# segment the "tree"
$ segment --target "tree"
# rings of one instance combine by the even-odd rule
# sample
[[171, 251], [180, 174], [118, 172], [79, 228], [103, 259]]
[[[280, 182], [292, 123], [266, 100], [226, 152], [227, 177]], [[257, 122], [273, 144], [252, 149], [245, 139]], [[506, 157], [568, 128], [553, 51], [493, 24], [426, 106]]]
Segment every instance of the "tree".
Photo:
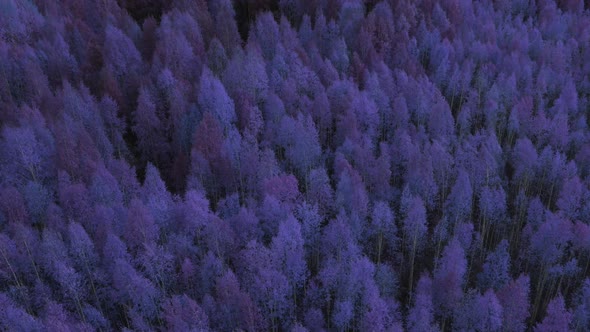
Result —
[[254, 101], [256, 105], [261, 105], [266, 100], [269, 90], [269, 79], [265, 67], [264, 60], [258, 48], [250, 43], [246, 47], [245, 52], [240, 49], [239, 52], [235, 52], [222, 75], [222, 81], [230, 96], [237, 101], [239, 94], [244, 94], [250, 100]]
[[200, 298], [208, 294], [213, 294], [217, 280], [224, 274], [224, 265], [223, 260], [219, 257], [211, 249], [204, 254], [198, 255], [202, 257], [199, 266], [194, 266], [191, 261], [183, 263], [183, 268], [188, 268], [186, 281], [188, 285], [189, 290], [192, 290], [194, 295], [191, 297]]
[[180, 207], [180, 214], [178, 222], [174, 226], [175, 231], [180, 234], [187, 234], [198, 241], [202, 239], [203, 235], [202, 233], [210, 214], [209, 205], [209, 201], [204, 197], [203, 193], [192, 190], [188, 190], [185, 194], [184, 200]]
[[589, 304], [590, 296], [590, 279], [586, 278], [580, 289], [579, 294], [575, 298], [577, 305], [574, 312], [574, 323], [575, 329], [586, 329], [590, 327], [590, 302]]
[[163, 310], [163, 315], [167, 325], [167, 329], [171, 331], [198, 331], [207, 330], [209, 327], [208, 317], [207, 316], [196, 302], [185, 294], [181, 295], [176, 295], [164, 301], [162, 308]]
[[132, 129], [138, 139], [137, 146], [144, 161], [153, 160], [151, 161], [160, 162], [169, 148], [167, 142], [164, 125], [161, 120], [157, 111], [156, 104], [151, 92], [146, 87], [142, 87], [139, 92], [139, 96], [137, 102], [137, 108], [134, 116]]
[[127, 222], [125, 227], [124, 238], [128, 246], [134, 251], [141, 249], [143, 245], [155, 243], [159, 236], [159, 229], [151, 213], [142, 202], [137, 199], [131, 201], [129, 206]]
[[50, 193], [46, 186], [33, 181], [29, 181], [23, 189], [23, 194], [31, 221], [35, 224], [40, 224], [44, 219], [46, 215], [47, 210], [51, 202], [52, 198], [52, 193]]
[[300, 193], [298, 187], [298, 182], [294, 175], [279, 175], [267, 179], [263, 181], [262, 188], [263, 194], [266, 198], [266, 196], [271, 196], [275, 198], [280, 202], [286, 206], [290, 208], [294, 207], [300, 198]]
[[462, 307], [457, 310], [453, 324], [453, 329], [461, 331], [500, 331], [502, 328], [503, 309], [493, 290], [489, 289], [483, 294], [469, 292], [463, 301]]
[[297, 303], [297, 293], [305, 283], [308, 274], [307, 265], [305, 260], [304, 241], [302, 237], [301, 226], [298, 220], [290, 214], [287, 218], [280, 223], [278, 233], [273, 239], [271, 245], [271, 258], [275, 267], [285, 275], [292, 289], [291, 295], [296, 306]]
[[448, 139], [453, 134], [455, 123], [448, 104], [443, 98], [444, 97], [438, 95], [434, 102], [433, 108], [429, 117], [428, 128], [431, 136], [437, 139], [444, 141]]
[[358, 256], [360, 252], [357, 241], [352, 232], [346, 216], [343, 212], [340, 212], [335, 219], [330, 220], [328, 224], [322, 229], [322, 248], [321, 253], [323, 259], [331, 259], [339, 262], [342, 261], [348, 261]]
[[566, 253], [564, 251], [572, 237], [572, 228], [573, 226], [571, 222], [549, 212], [547, 212], [545, 221], [541, 224], [536, 232], [532, 235], [530, 240], [531, 260], [543, 267], [548, 267], [560, 261]]
[[428, 332], [434, 332], [440, 330], [434, 321], [434, 311], [432, 295], [432, 280], [427, 273], [423, 273], [418, 282], [416, 289], [416, 293], [413, 306], [410, 308], [407, 319], [407, 330], [410, 332], [417, 332], [421, 331]]
[[538, 157], [537, 152], [531, 141], [527, 138], [523, 138], [517, 140], [513, 150], [513, 154], [511, 159], [514, 170], [514, 177], [516, 181], [518, 181], [521, 187], [526, 190], [528, 188], [536, 167]]
[[[337, 156], [334, 163], [336, 170], [336, 174], [338, 181], [335, 195], [336, 201], [336, 207], [352, 214], [353, 213], [362, 218], [364, 218], [367, 214], [369, 197], [362, 179], [358, 172], [341, 156]], [[359, 236], [361, 229], [355, 229], [354, 232]]]
[[157, 32], [156, 46], [152, 65], [157, 69], [168, 68], [177, 77], [192, 81], [197, 77], [202, 64], [201, 60], [204, 53], [204, 44], [200, 29], [194, 17], [187, 13], [183, 13], [177, 10], [172, 10], [163, 16], [160, 22]]
[[127, 153], [127, 147], [123, 137], [125, 128], [124, 118], [123, 120], [119, 114], [119, 107], [115, 101], [109, 96], [105, 94], [101, 99], [98, 105], [100, 111], [100, 115], [104, 124], [104, 129], [108, 138], [114, 149], [115, 155], [119, 157]]
[[456, 181], [452, 188], [445, 204], [445, 210], [448, 211], [450, 220], [452, 225], [466, 220], [471, 217], [473, 195], [473, 191], [468, 173], [463, 169], [459, 169]]
[[[109, 23], [105, 29], [104, 45], [101, 50], [97, 45], [97, 49], [92, 51], [98, 53], [94, 56], [101, 56], [104, 61], [104, 65], [101, 70], [99, 66], [89, 63], [81, 63], [81, 69], [83, 73], [88, 66], [96, 66], [94, 77], [89, 73], [85, 75], [95, 78], [100, 78], [104, 89], [116, 100], [122, 108], [129, 112], [133, 104], [133, 100], [137, 95], [137, 89], [143, 68], [143, 64], [140, 52], [138, 51], [133, 42], [124, 32]], [[88, 62], [93, 61], [88, 58]], [[97, 83], [92, 82], [93, 85]]]
[[279, 222], [287, 217], [290, 211], [289, 207], [279, 201], [275, 196], [271, 196], [267, 195], [261, 203], [257, 214], [260, 220], [260, 228], [263, 234], [263, 240], [268, 241], [277, 234]]
[[4, 309], [0, 314], [0, 326], [7, 330], [14, 329], [25, 331], [39, 331], [43, 330], [43, 326], [39, 321], [29, 314], [23, 309], [18, 307], [10, 297], [5, 293], [0, 293], [0, 304]]
[[573, 220], [577, 219], [579, 215], [582, 206], [583, 192], [583, 185], [580, 180], [577, 176], [566, 180], [563, 185], [557, 200], [557, 206], [565, 216]]
[[239, 47], [241, 39], [237, 27], [235, 19], [235, 13], [231, 2], [227, 0], [217, 0], [219, 1], [214, 1], [208, 4], [209, 10], [213, 19], [213, 28], [217, 37], [221, 42], [224, 48], [233, 55], [235, 49]]
[[255, 24], [250, 34], [249, 38], [255, 38], [256, 42], [260, 45], [262, 53], [266, 61], [272, 61], [274, 57], [277, 46], [280, 41], [279, 27], [271, 13], [268, 12], [257, 15]]
[[285, 155], [290, 163], [301, 177], [306, 177], [309, 172], [317, 163], [321, 156], [321, 149], [318, 138], [318, 133], [314, 124], [310, 116], [304, 116], [300, 113], [295, 120], [289, 116], [284, 116], [280, 124], [278, 142], [285, 152]]
[[218, 121], [213, 114], [207, 112], [197, 127], [193, 139], [191, 170], [192, 176], [196, 177], [205, 188], [208, 194], [216, 200], [221, 195], [222, 184], [230, 182], [233, 178], [230, 163], [223, 147], [224, 136], [223, 129]]
[[450, 315], [458, 306], [463, 296], [463, 285], [465, 281], [465, 274], [467, 271], [467, 263], [463, 249], [457, 239], [453, 238], [445, 247], [434, 271], [433, 286], [433, 301], [435, 305], [435, 311], [444, 317]]
[[218, 78], [215, 77], [211, 71], [206, 68], [204, 69], [200, 79], [198, 99], [198, 103], [200, 108], [203, 113], [209, 113], [215, 116], [225, 133], [234, 125], [237, 119], [233, 100], [228, 95], [223, 85]]
[[114, 303], [128, 308], [128, 313], [130, 316], [137, 315], [140, 320], [146, 319], [149, 321], [154, 319], [157, 315], [159, 309], [157, 305], [157, 301], [160, 295], [156, 287], [147, 279], [140, 274], [130, 263], [123, 259], [117, 259], [114, 263], [114, 267], [112, 277], [112, 290]]
[[138, 180], [135, 175], [135, 169], [128, 164], [124, 159], [111, 159], [107, 164], [107, 168], [111, 174], [116, 180], [123, 196], [123, 203], [128, 204], [131, 200], [139, 195], [140, 185]]
[[351, 327], [352, 322], [354, 313], [354, 308], [352, 303], [348, 300], [344, 301], [339, 301], [335, 303], [335, 307], [332, 316], [332, 321], [336, 327], [340, 330], [345, 330]]
[[530, 315], [529, 312], [529, 306], [530, 278], [526, 275], [522, 274], [517, 279], [513, 280], [498, 291], [497, 295], [504, 310], [503, 319], [503, 327], [508, 331], [521, 331], [526, 328], [525, 322]]
[[58, 192], [57, 194], [60, 207], [62, 208], [67, 219], [72, 219], [81, 222], [91, 213], [92, 203], [89, 198], [88, 188], [82, 183], [72, 183], [71, 179], [68, 174], [64, 172], [60, 172], [58, 180]]
[[86, 275], [92, 280], [91, 269], [95, 267], [98, 261], [98, 258], [96, 254], [94, 244], [85, 230], [80, 224], [74, 222], [69, 224], [68, 228], [69, 248], [69, 254], [75, 267]]
[[101, 204], [107, 206], [120, 206], [123, 202], [123, 195], [116, 180], [110, 172], [101, 164], [96, 170], [92, 178], [92, 182], [89, 190], [90, 198], [94, 204]]
[[493, 188], [486, 186], [481, 190], [479, 197], [480, 218], [482, 218], [484, 224], [488, 224], [497, 226], [501, 226], [501, 222], [505, 220], [507, 211], [506, 202], [506, 194], [502, 188], [503, 187]]
[[104, 58], [106, 63], [110, 64], [118, 78], [122, 78], [126, 75], [134, 73], [141, 68], [142, 62], [140, 53], [136, 48], [132, 40], [116, 27], [109, 24], [105, 30]]
[[307, 186], [306, 195], [307, 201], [312, 202], [318, 205], [318, 211], [322, 216], [329, 213], [333, 210], [334, 193], [333, 189], [330, 185], [330, 180], [325, 169], [321, 166], [310, 171], [308, 179], [309, 184]]
[[82, 304], [86, 300], [87, 290], [83, 282], [84, 280], [80, 274], [71, 266], [71, 261], [68, 255], [68, 251], [60, 235], [55, 231], [46, 229], [43, 233], [43, 238], [39, 249], [41, 253], [40, 265], [43, 271], [56, 283], [57, 287], [58, 300], [66, 305], [71, 310], [75, 310], [82, 320], [83, 319]]
[[221, 43], [218, 38], [213, 38], [209, 44], [209, 48], [207, 52], [207, 66], [213, 73], [219, 77], [225, 69], [228, 62], [228, 58], [226, 52], [226, 51]]
[[4, 174], [0, 179], [18, 184], [31, 180], [37, 182], [43, 181], [52, 174], [52, 169], [53, 165], [52, 158], [55, 152], [53, 139], [51, 135], [47, 136], [37, 134], [33, 128], [28, 126], [15, 128], [6, 126], [2, 128], [2, 144], [0, 144], [0, 153], [3, 157], [4, 162], [0, 164]]
[[235, 274], [229, 268], [224, 274], [216, 279], [215, 284], [215, 292], [217, 305], [214, 312], [211, 312], [209, 315], [212, 321], [212, 327], [224, 330], [232, 330], [237, 328], [250, 329], [262, 328], [259, 310], [255, 305], [249, 295], [241, 289], [240, 284]]
[[29, 218], [29, 214], [26, 208], [25, 201], [20, 192], [16, 188], [12, 187], [7, 187], [0, 189], [0, 211], [2, 211], [7, 218], [8, 222], [16, 224], [27, 224], [30, 222]]
[[364, 23], [364, 28], [369, 34], [369, 41], [377, 54], [383, 59], [389, 60], [389, 56], [393, 55], [389, 53], [394, 36], [394, 27], [391, 23], [393, 19], [391, 8], [388, 3], [380, 3], [373, 8], [367, 17]]
[[310, 270], [310, 274], [313, 274], [319, 270], [320, 261], [319, 261], [321, 246], [321, 229], [322, 217], [316, 204], [312, 204], [305, 202], [303, 202], [295, 209], [294, 214], [301, 224], [301, 233], [304, 243], [305, 256]]
[[160, 176], [158, 169], [150, 163], [146, 167], [145, 179], [141, 191], [140, 199], [153, 217], [157, 227], [166, 231], [169, 225], [170, 214], [169, 212], [172, 207], [172, 198], [170, 192], [168, 192], [166, 185]]
[[212, 215], [207, 222], [204, 230], [203, 237], [205, 244], [205, 248], [206, 248], [214, 252], [221, 261], [228, 259], [232, 253], [233, 254], [236, 247], [236, 236], [228, 222], [221, 219], [214, 215]]
[[486, 260], [483, 266], [483, 271], [477, 275], [478, 285], [481, 290], [485, 290], [489, 288], [496, 290], [503, 288], [510, 280], [510, 256], [508, 252], [508, 243], [506, 240], [502, 240], [498, 245], [495, 250], [486, 257]]
[[374, 203], [371, 221], [371, 227], [368, 229], [374, 234], [370, 234], [374, 237], [377, 255], [377, 264], [380, 264], [383, 249], [386, 245], [390, 254], [396, 253], [399, 239], [397, 234], [398, 230], [395, 221], [395, 216], [393, 212], [386, 202], [379, 201]]
[[560, 293], [559, 295], [550, 301], [547, 310], [547, 314], [541, 323], [536, 325], [534, 329], [535, 332], [556, 331], [569, 331], [573, 316], [570, 311], [566, 307], [563, 297]]
[[414, 192], [419, 195], [428, 209], [432, 209], [437, 198], [438, 190], [434, 177], [434, 166], [431, 156], [423, 153], [419, 150], [419, 146], [415, 146], [410, 152], [406, 169], [405, 179], [413, 193]]
[[231, 225], [237, 238], [238, 246], [243, 248], [249, 242], [253, 240], [260, 241], [262, 236], [258, 218], [255, 213], [255, 212], [250, 209], [245, 207], [241, 207], [238, 213], [229, 219]]
[[412, 293], [413, 275], [416, 255], [420, 254], [423, 248], [423, 244], [427, 233], [427, 229], [426, 210], [423, 201], [418, 197], [413, 197], [409, 204], [406, 216], [403, 221], [402, 231], [404, 236], [404, 242], [407, 250], [409, 250], [410, 263], [409, 286], [410, 295]]

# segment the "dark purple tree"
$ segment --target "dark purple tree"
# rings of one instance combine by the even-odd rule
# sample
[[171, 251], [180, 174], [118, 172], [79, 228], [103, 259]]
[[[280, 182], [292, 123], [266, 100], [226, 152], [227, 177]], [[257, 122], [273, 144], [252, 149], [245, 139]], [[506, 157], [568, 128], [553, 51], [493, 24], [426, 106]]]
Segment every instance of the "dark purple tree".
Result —
[[545, 317], [541, 323], [537, 324], [534, 328], [535, 332], [556, 331], [569, 331], [573, 316], [570, 311], [566, 308], [563, 296], [560, 294], [550, 302], [547, 308], [547, 313]]
[[387, 248], [387, 253], [392, 254], [397, 251], [399, 242], [397, 226], [395, 222], [395, 216], [393, 212], [386, 202], [379, 201], [374, 203], [371, 221], [371, 227], [368, 229], [376, 250], [377, 258], [377, 264], [380, 264], [382, 255], [384, 248]]
[[587, 329], [590, 325], [590, 305], [589, 301], [590, 297], [590, 279], [586, 278], [578, 294], [575, 298], [577, 305], [573, 312], [574, 318], [573, 327], [576, 329]]
[[286, 116], [281, 120], [279, 131], [278, 143], [284, 149], [286, 158], [299, 175], [306, 177], [309, 172], [319, 161], [321, 153], [321, 148], [319, 144], [317, 130], [311, 117], [299, 114], [296, 119]]
[[485, 186], [481, 191], [479, 197], [480, 218], [482, 219], [482, 224], [486, 227], [502, 226], [507, 217], [506, 194], [504, 190], [501, 187], [497, 188], [492, 188]]
[[145, 245], [153, 244], [159, 238], [159, 229], [152, 215], [145, 205], [140, 200], [135, 199], [130, 202], [126, 224], [124, 234], [123, 232], [123, 237], [131, 250], [135, 252], [141, 249]]
[[271, 245], [271, 258], [275, 267], [285, 275], [292, 289], [292, 296], [296, 305], [298, 291], [304, 284], [308, 274], [307, 265], [305, 260], [304, 241], [302, 234], [301, 226], [298, 220], [290, 214], [287, 218], [280, 223], [277, 236], [273, 238]]
[[472, 208], [473, 192], [472, 187], [468, 173], [463, 169], [459, 169], [456, 181], [452, 188], [445, 204], [445, 210], [448, 211], [450, 220], [453, 225], [459, 222], [465, 221], [469, 219], [471, 215]]
[[418, 197], [412, 197], [407, 208], [407, 212], [402, 224], [402, 232], [404, 240], [404, 245], [409, 254], [409, 270], [409, 291], [412, 292], [413, 281], [414, 277], [415, 260], [416, 256], [419, 256], [424, 248], [424, 241], [427, 235], [428, 227], [426, 217], [426, 210], [423, 201]]
[[580, 216], [580, 210], [582, 206], [583, 192], [583, 185], [580, 180], [577, 176], [572, 178], [565, 181], [557, 199], [557, 206], [566, 217], [572, 220], [577, 220]]
[[[335, 166], [338, 179], [335, 195], [337, 208], [357, 215], [364, 218], [367, 214], [369, 199], [363, 180], [357, 171], [340, 155], [336, 157]], [[355, 229], [356, 235], [360, 235], [360, 229]]]
[[7, 330], [14, 329], [25, 331], [39, 331], [43, 330], [43, 324], [29, 314], [24, 309], [19, 307], [6, 293], [0, 293], [0, 304], [4, 309], [0, 314], [0, 326]]
[[158, 300], [160, 295], [157, 288], [147, 279], [140, 274], [130, 263], [123, 259], [117, 259], [114, 263], [112, 278], [112, 300], [123, 308], [127, 308], [127, 314], [135, 318], [138, 323], [147, 324], [145, 321], [150, 321], [156, 318], [159, 311], [158, 304]]
[[322, 216], [319, 212], [316, 204], [312, 205], [306, 202], [304, 202], [295, 209], [294, 214], [301, 224], [301, 235], [303, 239], [303, 244], [305, 252], [305, 255], [311, 274], [319, 270], [321, 243], [321, 230]]
[[92, 178], [92, 182], [89, 189], [90, 198], [94, 204], [99, 204], [112, 207], [120, 207], [123, 203], [123, 195], [115, 178], [105, 167], [101, 165], [96, 170]]
[[463, 285], [465, 281], [465, 274], [467, 271], [467, 263], [463, 249], [457, 239], [453, 238], [445, 247], [434, 271], [433, 286], [433, 302], [435, 306], [435, 312], [440, 315], [445, 316], [451, 315], [461, 302], [463, 295]]
[[[230, 60], [222, 76], [223, 83], [231, 97], [236, 100], [241, 93], [245, 94], [249, 99], [254, 101], [259, 106], [266, 98], [269, 91], [269, 79], [266, 72], [263, 58], [261, 54], [258, 45], [249, 42], [244, 50], [239, 49]], [[228, 48], [226, 45], [224, 45], [227, 50]]]
[[213, 74], [210, 70], [205, 69], [201, 75], [199, 87], [198, 102], [200, 109], [203, 113], [209, 113], [215, 116], [215, 117], [226, 133], [235, 123], [237, 119], [233, 100], [228, 95], [222, 83]]
[[230, 269], [220, 277], [215, 280], [215, 292], [217, 305], [209, 315], [211, 322], [211, 327], [222, 329], [233, 329], [237, 328], [252, 329], [262, 328], [260, 315], [259, 311], [248, 294], [241, 290], [239, 282], [234, 273]]
[[30, 180], [37, 182], [42, 181], [52, 174], [54, 149], [52, 136], [42, 136], [37, 134], [33, 128], [29, 127], [20, 127], [14, 128], [6, 126], [2, 128], [2, 142], [0, 145], [0, 152], [4, 161], [1, 166], [3, 176], [0, 179], [9, 183], [20, 184]]
[[488, 289], [484, 294], [479, 294], [472, 291], [468, 292], [463, 300], [462, 307], [456, 311], [453, 323], [453, 329], [461, 331], [501, 331], [503, 319], [503, 309], [497, 297], [492, 289]]
[[142, 201], [153, 217], [158, 227], [165, 229], [169, 226], [170, 212], [172, 205], [172, 198], [170, 193], [167, 189], [166, 185], [160, 176], [159, 170], [151, 163], [146, 166], [145, 178], [140, 195]]
[[253, 240], [260, 241], [262, 236], [261, 232], [259, 220], [254, 211], [244, 207], [240, 208], [238, 213], [229, 219], [237, 239], [239, 247], [245, 247], [247, 243]]
[[324, 168], [316, 168], [311, 170], [308, 177], [308, 185], [305, 194], [308, 201], [318, 205], [318, 212], [322, 215], [330, 213], [334, 206], [334, 191], [330, 184], [330, 180], [326, 171]]
[[209, 329], [209, 324], [207, 316], [196, 302], [185, 294], [181, 295], [176, 295], [169, 299], [165, 300], [162, 307], [164, 320], [166, 321], [167, 329], [171, 331], [182, 331], [205, 330]]
[[529, 306], [530, 278], [524, 274], [513, 280], [498, 291], [497, 295], [504, 310], [503, 321], [503, 327], [508, 331], [520, 331], [525, 328], [525, 323], [530, 314], [529, 313]]
[[478, 285], [481, 290], [485, 290], [489, 288], [496, 290], [504, 287], [510, 280], [510, 269], [511, 267], [510, 256], [508, 252], [509, 246], [507, 240], [503, 240], [497, 245], [496, 249], [487, 256], [481, 272], [477, 275]]
[[414, 297], [414, 302], [408, 313], [407, 322], [407, 331], [412, 332], [424, 331], [425, 332], [434, 332], [439, 330], [439, 329], [434, 320], [434, 311], [432, 295], [432, 280], [427, 273], [423, 273], [418, 282], [416, 289], [416, 293]]
[[193, 16], [187, 13], [183, 13], [177, 10], [173, 10], [162, 17], [161, 21], [156, 33], [156, 41], [152, 67], [159, 69], [167, 68], [177, 77], [189, 80], [194, 80], [197, 76], [199, 72], [198, 68], [202, 68], [202, 57], [204, 53], [204, 48], [203, 38], [198, 24]]
[[134, 114], [134, 124], [132, 129], [137, 137], [137, 146], [144, 160], [160, 161], [162, 157], [168, 150], [167, 142], [162, 121], [158, 114], [155, 101], [149, 89], [142, 87], [139, 92], [139, 96], [137, 102], [137, 108]]
[[228, 60], [226, 51], [221, 43], [218, 38], [213, 38], [209, 44], [209, 47], [207, 51], [207, 67], [215, 74], [219, 76], [224, 70], [227, 64]]

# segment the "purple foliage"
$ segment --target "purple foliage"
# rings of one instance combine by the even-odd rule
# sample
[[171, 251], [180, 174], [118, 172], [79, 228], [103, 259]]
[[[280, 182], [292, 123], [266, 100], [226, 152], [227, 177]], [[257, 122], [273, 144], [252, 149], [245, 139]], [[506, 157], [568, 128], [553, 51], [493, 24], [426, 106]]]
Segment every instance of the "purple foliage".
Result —
[[432, 279], [427, 274], [423, 274], [418, 281], [416, 288], [416, 293], [413, 306], [409, 309], [407, 320], [407, 330], [411, 332], [423, 331], [426, 332], [433, 332], [438, 330], [438, 328], [435, 324], [434, 319], [434, 310], [432, 296]]
[[426, 210], [423, 201], [418, 197], [412, 197], [407, 208], [406, 216], [402, 223], [402, 229], [408, 250], [416, 250], [423, 247], [422, 245], [427, 232]]
[[324, 330], [409, 331], [585, 331], [589, 329], [590, 217], [590, 74], [590, 11], [582, 0], [498, 1], [225, 0], [47, 1], [3, 0], [0, 9], [0, 331], [174, 330], [179, 331], [320, 331]]
[[203, 113], [209, 113], [213, 114], [226, 132], [235, 123], [236, 117], [233, 100], [228, 96], [226, 91], [219, 79], [214, 76], [211, 71], [206, 69], [201, 76], [199, 86], [198, 102], [200, 109]]
[[497, 297], [492, 289], [488, 289], [484, 294], [480, 294], [469, 292], [463, 300], [463, 305], [455, 314], [455, 318], [453, 324], [453, 329], [461, 331], [467, 331], [471, 330], [478, 331], [501, 331], [503, 327], [503, 309]]
[[501, 289], [497, 294], [504, 310], [504, 319], [503, 326], [508, 331], [521, 331], [525, 326], [525, 322], [529, 316], [529, 306], [530, 278], [524, 274], [515, 279]]
[[458, 222], [464, 221], [470, 217], [472, 209], [473, 192], [469, 176], [463, 169], [459, 169], [457, 179], [450, 192], [450, 194], [445, 205], [448, 210], [452, 223], [454, 224]]
[[455, 238], [445, 247], [442, 253], [442, 257], [438, 260], [436, 269], [434, 270], [433, 287], [433, 300], [436, 312], [442, 315], [449, 315], [456, 309], [463, 296], [463, 285], [465, 281], [465, 274], [467, 271], [467, 263], [463, 249], [460, 245], [459, 241]]
[[535, 332], [558, 331], [565, 331], [570, 330], [570, 325], [572, 322], [572, 315], [568, 309], [565, 306], [564, 300], [561, 294], [549, 302], [547, 309], [547, 312], [545, 317], [540, 324], [538, 324], [534, 327]]
[[192, 331], [207, 330], [209, 326], [208, 317], [199, 306], [196, 302], [186, 295], [177, 295], [165, 301], [162, 307], [164, 319], [167, 324], [167, 329], [171, 331]]
[[492, 287], [494, 290], [498, 290], [508, 283], [510, 276], [510, 257], [508, 251], [508, 243], [506, 240], [502, 240], [493, 252], [489, 253], [482, 267], [482, 271], [478, 276], [478, 285], [480, 289], [485, 290]]
[[275, 267], [284, 274], [295, 291], [304, 285], [305, 280], [307, 277], [307, 268], [305, 260], [304, 242], [299, 221], [291, 215], [280, 223], [277, 236], [273, 238], [271, 246], [271, 258]]

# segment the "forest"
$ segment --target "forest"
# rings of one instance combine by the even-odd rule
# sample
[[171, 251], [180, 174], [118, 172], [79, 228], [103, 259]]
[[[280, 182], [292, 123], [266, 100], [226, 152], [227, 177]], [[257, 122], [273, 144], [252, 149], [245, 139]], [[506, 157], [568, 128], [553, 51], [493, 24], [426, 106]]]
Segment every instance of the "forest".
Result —
[[581, 0], [51, 0], [0, 0], [0, 331], [399, 331], [422, 332], [447, 331], [590, 331], [590, 7]]

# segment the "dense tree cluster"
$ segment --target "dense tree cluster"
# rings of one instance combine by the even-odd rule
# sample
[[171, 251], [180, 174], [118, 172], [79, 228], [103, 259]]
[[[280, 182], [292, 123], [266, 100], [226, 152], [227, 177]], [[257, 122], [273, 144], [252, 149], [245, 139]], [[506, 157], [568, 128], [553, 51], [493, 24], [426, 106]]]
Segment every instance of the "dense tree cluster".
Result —
[[590, 11], [581, 0], [466, 1], [462, 0], [317, 0], [313, 1], [147, 0], [2, 0], [0, 10], [0, 331], [106, 331], [110, 330], [235, 331], [403, 331], [590, 331]]

